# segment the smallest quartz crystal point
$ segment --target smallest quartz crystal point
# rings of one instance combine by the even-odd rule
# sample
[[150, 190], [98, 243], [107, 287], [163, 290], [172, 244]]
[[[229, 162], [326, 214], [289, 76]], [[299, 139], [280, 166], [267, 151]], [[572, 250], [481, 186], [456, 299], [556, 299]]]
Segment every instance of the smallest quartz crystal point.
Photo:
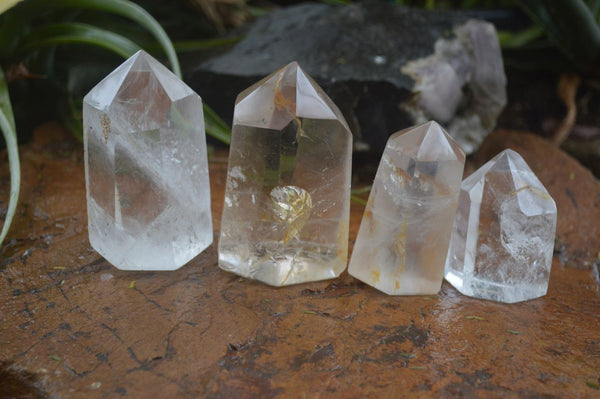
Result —
[[504, 150], [463, 181], [445, 270], [445, 279], [462, 293], [473, 297], [511, 303], [537, 298], [546, 294], [550, 275], [556, 227], [557, 211], [555, 203], [544, 187], [519, 154], [511, 150]]
[[465, 156], [459, 145], [435, 122], [428, 123], [399, 132], [391, 136], [384, 151], [365, 210], [349, 266], [349, 274], [390, 295], [436, 294], [439, 290], [443, 279], [444, 267], [465, 160]]

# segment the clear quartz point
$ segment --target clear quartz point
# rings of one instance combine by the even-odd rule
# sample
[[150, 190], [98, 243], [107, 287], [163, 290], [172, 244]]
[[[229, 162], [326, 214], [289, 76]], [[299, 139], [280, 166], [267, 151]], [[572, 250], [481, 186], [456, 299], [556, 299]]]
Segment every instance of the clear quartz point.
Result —
[[140, 50], [104, 79], [84, 97], [83, 111], [86, 181], [89, 236], [92, 247], [117, 268], [127, 270], [173, 270], [182, 266], [210, 245], [213, 240], [207, 155], [201, 98], [166, 68], [145, 52]]
[[464, 180], [461, 186], [458, 209], [454, 223], [452, 239], [446, 263], [445, 279], [465, 295], [503, 302], [512, 303], [540, 297], [546, 294], [550, 275], [556, 227], [557, 211], [555, 203], [544, 187], [519, 154], [512, 150], [505, 150]]
[[293, 62], [250, 87], [238, 96], [235, 107], [224, 205], [219, 246], [219, 265], [222, 269], [275, 286], [280, 286], [332, 278], [337, 276], [346, 268], [347, 258], [350, 199], [352, 136], [345, 120], [338, 109], [324, 92], [301, 68], [297, 63]]
[[429, 122], [422, 125], [401, 131], [390, 137], [383, 154], [366, 207], [354, 247], [349, 267], [350, 274], [377, 289], [391, 295], [435, 294], [439, 291], [443, 278], [444, 266], [457, 204], [458, 194], [464, 166], [465, 156], [459, 145], [435, 122]]

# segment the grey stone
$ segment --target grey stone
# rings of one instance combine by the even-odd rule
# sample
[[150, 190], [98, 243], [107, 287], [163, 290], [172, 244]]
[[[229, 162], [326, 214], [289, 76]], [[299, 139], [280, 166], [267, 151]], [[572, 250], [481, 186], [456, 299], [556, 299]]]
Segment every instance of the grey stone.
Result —
[[486, 22], [470, 19], [463, 13], [413, 9], [377, 2], [340, 6], [307, 3], [278, 10], [258, 19], [247, 28], [245, 38], [228, 51], [200, 64], [190, 74], [188, 81], [221, 116], [230, 121], [236, 94], [256, 80], [295, 60], [320, 84], [341, 109], [358, 141], [356, 148], [365, 148], [364, 143], [377, 152], [382, 152], [389, 135], [393, 132], [428, 119], [434, 119], [441, 123], [468, 153], [474, 151], [493, 126], [506, 101], [505, 78], [499, 45], [494, 27]]

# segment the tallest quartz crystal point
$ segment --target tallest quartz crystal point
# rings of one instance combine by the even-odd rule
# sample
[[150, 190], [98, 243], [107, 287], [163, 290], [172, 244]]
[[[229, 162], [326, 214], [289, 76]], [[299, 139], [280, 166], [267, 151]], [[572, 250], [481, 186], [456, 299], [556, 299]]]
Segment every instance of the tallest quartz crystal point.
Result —
[[179, 268], [207, 247], [213, 240], [210, 206], [210, 192], [202, 104], [200, 97], [161, 64], [143, 51], [139, 51], [104, 79], [85, 96], [83, 110], [85, 158], [89, 235], [91, 246], [117, 268], [128, 270], [171, 270]]
[[219, 249], [219, 265], [222, 269], [276, 286], [281, 286], [336, 277], [346, 268], [347, 257], [350, 197], [352, 136], [345, 120], [338, 109], [322, 90], [294, 61], [242, 92], [236, 99]]

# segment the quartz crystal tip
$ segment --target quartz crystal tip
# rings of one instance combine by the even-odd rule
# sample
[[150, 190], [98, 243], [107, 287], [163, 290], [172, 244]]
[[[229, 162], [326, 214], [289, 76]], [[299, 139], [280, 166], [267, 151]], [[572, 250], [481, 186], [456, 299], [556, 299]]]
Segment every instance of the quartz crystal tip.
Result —
[[359, 230], [349, 266], [349, 274], [390, 295], [435, 294], [440, 290], [443, 273], [465, 160], [465, 156], [459, 145], [435, 122], [428, 123], [401, 131], [390, 137], [383, 154], [370, 194]]
[[351, 156], [352, 136], [345, 120], [336, 106], [323, 91], [302, 69], [296, 62], [292, 62], [239, 94], [235, 104], [227, 180], [219, 246], [219, 265], [222, 269], [275, 286], [280, 286], [320, 280], [336, 277], [345, 269], [347, 258], [350, 199]]
[[518, 153], [512, 150], [504, 150], [462, 182], [458, 208], [454, 223], [452, 237], [445, 268], [445, 279], [462, 293], [473, 297], [511, 303], [537, 298], [546, 294], [550, 275], [556, 227], [557, 211], [555, 203], [545, 188]]
[[179, 268], [210, 245], [213, 239], [210, 205], [210, 191], [202, 103], [200, 97], [166, 68], [145, 52], [140, 50], [105, 78], [84, 97], [83, 112], [85, 161], [89, 237], [92, 247], [117, 268], [127, 270], [173, 270]]

